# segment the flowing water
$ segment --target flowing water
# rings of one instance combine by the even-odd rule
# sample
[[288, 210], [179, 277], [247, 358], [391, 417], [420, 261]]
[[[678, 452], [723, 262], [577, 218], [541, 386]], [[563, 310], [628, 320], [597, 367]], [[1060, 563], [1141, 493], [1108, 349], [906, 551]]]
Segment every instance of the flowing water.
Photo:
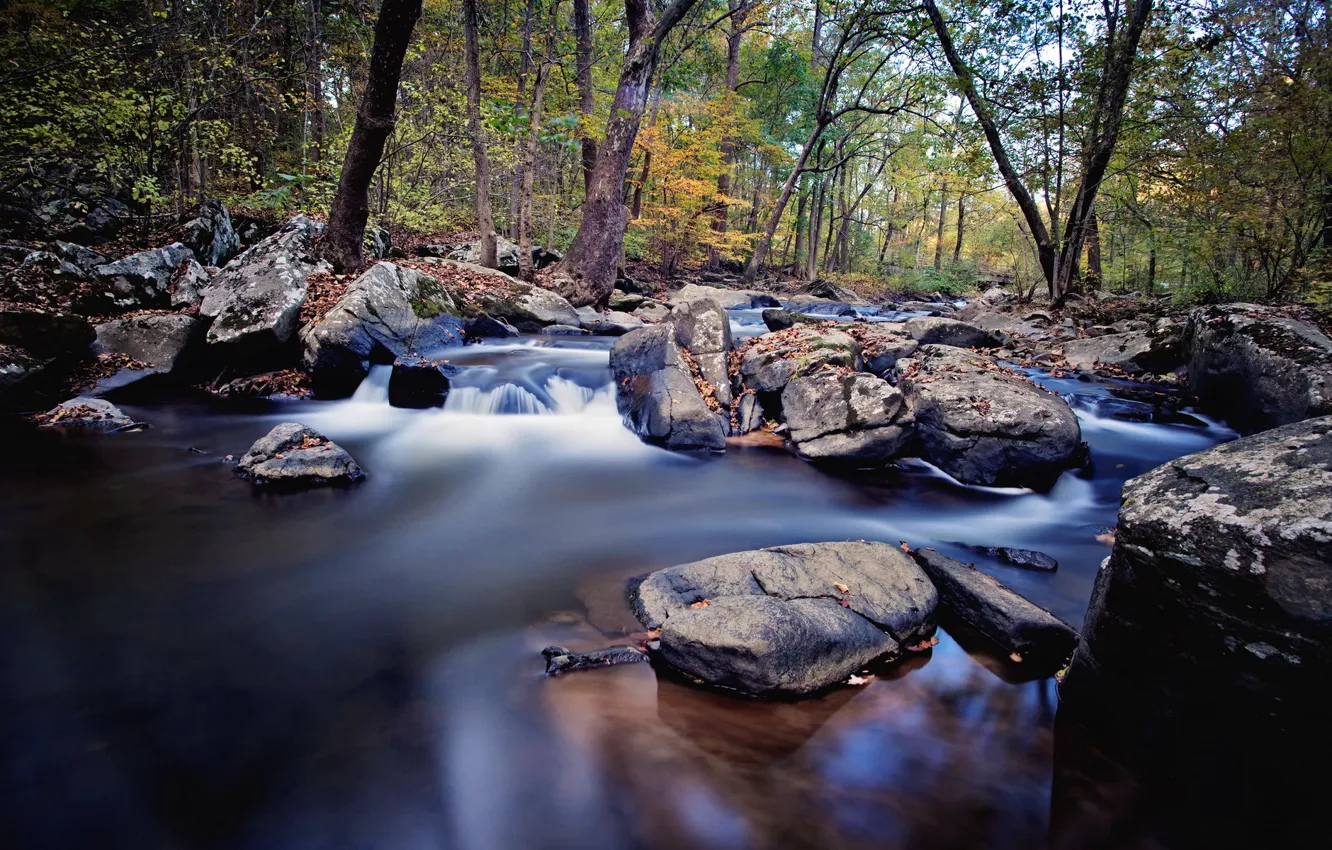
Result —
[[[535, 337], [444, 351], [461, 372], [443, 410], [400, 410], [387, 405], [387, 370], [376, 366], [352, 398], [340, 402], [221, 402], [189, 395], [121, 405], [151, 430], [86, 440], [22, 432], [5, 436], [0, 470], [0, 710], [0, 786], [6, 847], [411, 848], [539, 848], [1039, 847], [1079, 829], [1065, 814], [1083, 810], [1056, 779], [1055, 684], [1028, 679], [969, 635], [945, 631], [932, 652], [881, 671], [869, 684], [798, 702], [760, 702], [699, 690], [640, 665], [544, 679], [539, 649], [555, 642], [580, 651], [642, 638], [623, 598], [626, 580], [656, 568], [725, 552], [802, 541], [870, 539], [937, 547], [969, 558], [1076, 626], [1080, 624], [1095, 571], [1108, 550], [1123, 481], [1162, 462], [1234, 436], [1203, 417], [1163, 417], [1116, 400], [1113, 386], [1036, 376], [1073, 401], [1092, 451], [1089, 470], [1066, 473], [1049, 493], [964, 486], [919, 460], [881, 470], [831, 476], [769, 445], [735, 446], [723, 456], [676, 455], [642, 443], [620, 424], [606, 366], [611, 339]], [[235, 479], [225, 460], [282, 420], [306, 422], [347, 448], [369, 473], [355, 488], [270, 495]], [[959, 544], [1036, 548], [1060, 560], [1058, 573], [1031, 573], [967, 554]], [[735, 311], [736, 335], [750, 335], [759, 311]]]

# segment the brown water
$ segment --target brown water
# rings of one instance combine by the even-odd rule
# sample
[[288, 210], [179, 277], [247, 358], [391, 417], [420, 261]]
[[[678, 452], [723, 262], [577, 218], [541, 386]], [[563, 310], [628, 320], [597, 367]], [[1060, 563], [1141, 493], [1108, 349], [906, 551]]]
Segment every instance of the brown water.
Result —
[[[1078, 626], [1096, 566], [1109, 550], [1096, 536], [1114, 522], [1121, 481], [1171, 457], [1216, 443], [1224, 429], [1100, 420], [1094, 397], [1079, 406], [1095, 461], [1091, 474], [1067, 474], [1050, 494], [966, 488], [923, 466], [833, 478], [774, 449], [734, 449], [722, 458], [681, 457], [641, 444], [620, 425], [604, 387], [606, 340], [481, 348], [454, 356], [471, 370], [445, 411], [400, 411], [387, 407], [378, 371], [352, 400], [225, 407], [190, 396], [123, 406], [150, 431], [79, 440], [19, 431], [0, 441], [0, 679], [3, 845], [16, 847], [255, 848], [748, 848], [1185, 846], [1142, 814], [1135, 780], [1086, 778], [1089, 746], [1056, 745], [1056, 690], [1051, 679], [1031, 681], [957, 629], [926, 655], [880, 671], [867, 685], [797, 702], [761, 702], [696, 689], [642, 665], [543, 679], [539, 649], [552, 643], [588, 650], [635, 637], [623, 594], [629, 576], [712, 554], [791, 542], [847, 539], [1027, 546], [1059, 558], [1056, 575], [985, 564], [1005, 581]], [[357, 488], [273, 496], [234, 479], [223, 459], [285, 419], [316, 426], [361, 459], [370, 477]]]

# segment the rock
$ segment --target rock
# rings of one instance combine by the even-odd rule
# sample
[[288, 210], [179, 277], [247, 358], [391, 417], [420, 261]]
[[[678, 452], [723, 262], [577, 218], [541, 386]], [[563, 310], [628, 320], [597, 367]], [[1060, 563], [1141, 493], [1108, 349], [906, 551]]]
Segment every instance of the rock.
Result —
[[393, 364], [388, 390], [389, 404], [394, 407], [419, 409], [444, 406], [450, 389], [450, 380], [459, 370], [444, 361], [409, 356], [396, 358]]
[[764, 419], [762, 407], [754, 393], [748, 392], [740, 397], [737, 413], [737, 423], [736, 434], [741, 435], [758, 430], [764, 425]]
[[[469, 340], [488, 338], [512, 338], [520, 335], [518, 330], [499, 320], [486, 316], [482, 316], [467, 320], [464, 324], [464, 335]], [[573, 328], [572, 330], [581, 333], [581, 329]], [[551, 328], [543, 328], [543, 333]]]
[[35, 251], [28, 254], [20, 263], [19, 270], [25, 270], [36, 269], [49, 276], [58, 280], [71, 281], [77, 281], [85, 279], [87, 275], [86, 271], [73, 263], [63, 258], [59, 254], [45, 251]]
[[851, 305], [857, 304], [864, 305], [868, 303], [854, 292], [829, 280], [819, 279], [803, 287], [800, 291], [808, 295], [818, 298], [822, 298]]
[[170, 305], [173, 310], [191, 310], [201, 306], [204, 293], [211, 281], [210, 275], [199, 263], [190, 259], [178, 270], [170, 286]]
[[646, 322], [655, 323], [664, 321], [670, 317], [672, 312], [670, 307], [659, 302], [649, 300], [632, 312], [634, 316]]
[[576, 327], [567, 325], [550, 325], [541, 329], [539, 333], [543, 335], [562, 336], [582, 336], [587, 335], [587, 331], [580, 327]]
[[364, 248], [367, 255], [374, 259], [383, 259], [387, 257], [392, 247], [390, 231], [382, 227], [371, 225], [366, 228], [363, 238]]
[[824, 365], [843, 366], [859, 372], [863, 367], [860, 346], [852, 337], [842, 331], [814, 325], [803, 325], [786, 330], [762, 335], [756, 338], [745, 351], [739, 370], [744, 386], [760, 393], [780, 393], [795, 374], [814, 370]]
[[39, 417], [40, 427], [86, 432], [108, 432], [131, 428], [137, 424], [116, 406], [104, 399], [88, 397], [79, 397], [63, 402]]
[[122, 354], [132, 359], [144, 362], [163, 372], [171, 372], [186, 361], [187, 350], [202, 338], [206, 322], [198, 318], [180, 314], [148, 314], [114, 320], [96, 326], [96, 340], [92, 347], [96, 353], [111, 353]]
[[71, 354], [84, 354], [95, 338], [94, 328], [85, 320], [75, 316], [19, 309], [0, 310], [0, 344], [21, 348], [38, 357]]
[[750, 296], [750, 308], [772, 308], [779, 309], [783, 306], [780, 301], [774, 297], [770, 295], [762, 293], [755, 293]]
[[974, 567], [943, 555], [932, 549], [920, 549], [912, 553], [937, 588], [942, 601], [963, 620], [992, 639], [1006, 651], [1015, 654], [1014, 662], [1042, 665], [1053, 671], [1067, 661], [1078, 644], [1079, 636], [1071, 626]]
[[185, 225], [183, 241], [193, 252], [195, 259], [203, 265], [221, 267], [240, 251], [240, 239], [233, 227], [231, 218], [225, 206], [217, 199], [210, 199], [201, 204], [198, 216]]
[[650, 660], [647, 654], [633, 647], [627, 646], [615, 646], [586, 653], [576, 653], [559, 646], [549, 646], [542, 650], [546, 663], [546, 676], [558, 676], [564, 673], [588, 669], [595, 669], [631, 663], [642, 663]]
[[625, 276], [619, 276], [614, 283], [614, 290], [630, 293], [648, 296], [652, 296], [653, 292], [649, 287]]
[[78, 269], [85, 276], [91, 276], [97, 267], [108, 263], [108, 257], [78, 244], [58, 240], [55, 244], [55, 254]]
[[[93, 208], [83, 220], [66, 232], [66, 238], [85, 244], [100, 244], [114, 239], [122, 229], [121, 215], [108, 204]], [[116, 204], [114, 206], [123, 208], [123, 205]]]
[[642, 437], [674, 449], [725, 449], [725, 438], [718, 420], [700, 395], [675, 337], [675, 328], [667, 323], [638, 329], [620, 338], [611, 349], [610, 362], [616, 388], [617, 406], [629, 427]]
[[691, 283], [669, 296], [669, 302], [678, 309], [681, 305], [696, 301], [713, 301], [723, 309], [729, 309], [735, 307], [749, 307], [752, 298], [756, 293], [750, 290], [735, 290], [706, 286]]
[[576, 310], [579, 317], [581, 327], [593, 334], [620, 336], [631, 331], [644, 326], [642, 320], [627, 313], [612, 311], [601, 313], [590, 307], [583, 307]]
[[622, 312], [632, 312], [645, 303], [648, 299], [643, 295], [628, 293], [624, 293], [617, 290], [611, 292], [608, 305], [611, 310]]
[[462, 320], [457, 317], [455, 302], [438, 280], [412, 268], [380, 261], [355, 280], [323, 319], [301, 331], [305, 351], [304, 362], [311, 374], [317, 395], [335, 398], [351, 394], [368, 373], [370, 362], [390, 362], [393, 358], [426, 352], [462, 342]]
[[307, 297], [307, 278], [312, 272], [327, 270], [328, 265], [313, 255], [314, 240], [323, 232], [323, 225], [301, 215], [293, 219], [272, 235], [257, 243], [235, 258], [215, 277], [205, 291], [200, 313], [214, 319], [206, 338], [209, 346], [228, 354], [232, 362], [261, 363], [278, 359], [296, 334], [300, 309]]
[[918, 301], [910, 300], [897, 303], [898, 309], [907, 312], [924, 312], [930, 317], [952, 317], [956, 311], [950, 304], [937, 303], [928, 301]]
[[[1113, 552], [1097, 576], [1080, 644], [1061, 692], [1081, 714], [1089, 715], [1108, 729], [1147, 747], [1170, 743], [1177, 735], [1202, 736], [1212, 748], [1219, 733], [1263, 743], [1278, 735], [1288, 746], [1305, 746], [1308, 732], [1326, 736], [1325, 695], [1332, 668], [1332, 417], [1322, 417], [1264, 432], [1169, 462], [1125, 484]], [[1220, 331], [1247, 336], [1248, 322]]]
[[679, 305], [672, 313], [671, 319], [677, 343], [689, 351], [697, 365], [702, 378], [711, 385], [716, 401], [724, 408], [728, 408], [732, 400], [731, 381], [728, 371], [728, 358], [732, 342], [730, 320], [726, 311], [715, 302], [705, 299], [696, 299]]
[[819, 319], [785, 309], [766, 309], [762, 311], [762, 319], [770, 331], [778, 331], [788, 329], [799, 324], [817, 324]]
[[[479, 266], [481, 259], [481, 249], [480, 240], [460, 244], [436, 253], [445, 246], [427, 246], [431, 251], [431, 256], [439, 256], [456, 261]], [[516, 276], [520, 269], [520, 253], [517, 245], [499, 236], [496, 241], [497, 270], [511, 276]], [[533, 247], [534, 258], [541, 249], [537, 247]]]
[[882, 462], [896, 455], [913, 436], [914, 421], [901, 392], [883, 379], [862, 373], [841, 376], [835, 369], [818, 369], [807, 375], [793, 378], [782, 392], [782, 409], [798, 454], [806, 459], [866, 462]]
[[1168, 336], [1158, 339], [1148, 332], [1136, 331], [1124, 333], [1112, 333], [1085, 339], [1069, 340], [1063, 344], [1064, 359], [1073, 367], [1082, 371], [1093, 371], [1100, 366], [1116, 367], [1129, 374], [1156, 373], [1169, 372], [1183, 364], [1183, 356], [1178, 338]]
[[194, 258], [191, 250], [179, 242], [165, 247], [133, 254], [114, 262], [95, 267], [96, 279], [107, 287], [107, 291], [96, 293], [84, 308], [90, 312], [112, 312], [125, 310], [163, 308], [168, 306], [170, 301], [169, 287], [176, 268], [186, 261]]
[[1226, 418], [1235, 427], [1247, 433], [1332, 413], [1332, 341], [1309, 324], [1282, 316], [1269, 308], [1240, 304], [1196, 309], [1189, 316], [1186, 332], [1190, 389], [1198, 395], [1204, 407]]
[[0, 412], [6, 412], [17, 408], [31, 396], [33, 390], [46, 380], [48, 368], [53, 361], [49, 358], [39, 358], [24, 350], [16, 347], [0, 344]]
[[963, 483], [989, 485], [1049, 486], [1061, 471], [1076, 462], [1081, 455], [1081, 433], [1077, 418], [1064, 400], [1014, 376], [999, 371], [990, 359], [947, 346], [923, 345], [914, 357], [898, 361], [899, 382], [915, 415], [917, 434], [929, 460]]
[[1056, 559], [1044, 553], [1032, 550], [1009, 547], [995, 547], [975, 546], [969, 547], [982, 554], [999, 559], [1012, 565], [1033, 570], [1053, 572], [1058, 569], [1058, 563]]
[[39, 252], [38, 249], [16, 244], [0, 244], [0, 262], [21, 263], [31, 255]]
[[904, 324], [906, 332], [921, 345], [937, 344], [965, 348], [995, 347], [996, 342], [989, 332], [967, 323], [947, 318], [918, 317], [907, 320]]
[[811, 543], [724, 555], [655, 572], [640, 583], [634, 598], [635, 614], [647, 628], [661, 628], [660, 653], [665, 660], [682, 671], [710, 683], [754, 693], [810, 693], [841, 682], [875, 659], [898, 654], [900, 645], [919, 642], [932, 634], [938, 597], [933, 586], [916, 564], [896, 547], [885, 543]]
[[1036, 340], [1059, 338], [1048, 315], [1040, 311], [1028, 311], [1021, 314], [992, 309], [984, 303], [978, 302], [955, 314], [955, 318], [966, 321], [986, 331], [1030, 338]]
[[907, 335], [903, 326], [891, 323], [873, 323], [855, 326], [854, 330], [848, 329], [861, 345], [865, 371], [883, 378], [895, 368], [900, 359], [912, 356], [919, 349], [919, 343]]
[[537, 332], [546, 325], [559, 324], [577, 327], [580, 323], [579, 315], [568, 301], [555, 292], [521, 282], [502, 272], [452, 260], [431, 260], [444, 267], [456, 269], [472, 276], [485, 276], [494, 279], [494, 286], [475, 296], [475, 307], [485, 314], [508, 323], [523, 332]]
[[1011, 295], [1000, 287], [996, 286], [991, 286], [979, 298], [980, 303], [990, 306], [1001, 304], [1011, 299]]
[[255, 442], [237, 464], [236, 473], [251, 480], [257, 485], [309, 486], [352, 483], [364, 479], [364, 472], [345, 450], [312, 429], [298, 423], [284, 423], [275, 427], [266, 435]]

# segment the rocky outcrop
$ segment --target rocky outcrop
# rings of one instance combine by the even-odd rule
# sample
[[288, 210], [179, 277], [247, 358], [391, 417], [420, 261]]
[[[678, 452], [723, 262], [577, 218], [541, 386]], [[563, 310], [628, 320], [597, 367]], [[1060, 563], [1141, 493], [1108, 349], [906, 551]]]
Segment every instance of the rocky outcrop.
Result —
[[1077, 647], [1079, 636], [1071, 626], [974, 567], [946, 556], [932, 549], [923, 549], [912, 552], [916, 561], [926, 572], [938, 590], [942, 601], [965, 622], [990, 638], [1007, 652], [1015, 663], [1035, 664], [1053, 671], [1065, 663]]
[[921, 345], [945, 345], [964, 348], [974, 348], [993, 347], [998, 343], [991, 333], [974, 325], [948, 318], [936, 317], [918, 317], [907, 320], [904, 324], [905, 332]]
[[181, 264], [194, 258], [192, 251], [180, 242], [165, 247], [133, 254], [119, 260], [96, 267], [95, 276], [104, 288], [94, 293], [80, 306], [86, 313], [107, 313], [139, 309], [166, 308], [170, 301], [170, 286], [173, 275]]
[[364, 479], [364, 472], [345, 450], [312, 429], [298, 423], [282, 423], [255, 442], [237, 464], [235, 472], [259, 485], [303, 487], [353, 483]]
[[465, 308], [459, 303], [465, 315], [486, 315], [505, 322], [524, 332], [534, 333], [549, 325], [581, 326], [579, 314], [568, 301], [555, 292], [519, 281], [503, 272], [457, 261], [444, 259], [427, 261], [441, 267], [441, 276], [447, 278], [456, 270], [474, 281], [489, 279], [494, 282], [478, 290], [455, 293], [457, 299], [469, 301]]
[[1332, 413], [1332, 340], [1310, 325], [1281, 315], [1272, 309], [1242, 304], [1197, 308], [1190, 315], [1186, 332], [1190, 389], [1199, 396], [1205, 408], [1221, 415], [1242, 431], [1252, 432]]
[[898, 362], [899, 381], [916, 418], [917, 435], [928, 459], [965, 484], [1047, 487], [1061, 471], [1081, 458], [1081, 431], [1075, 415], [1064, 400], [998, 368], [990, 359], [946, 346], [923, 345], [915, 357]]
[[798, 454], [807, 459], [865, 462], [882, 462], [898, 454], [913, 436], [914, 421], [901, 392], [883, 379], [862, 373], [845, 374], [834, 368], [823, 368], [790, 380], [782, 394], [782, 406], [792, 442]]
[[757, 694], [804, 694], [841, 683], [874, 660], [897, 656], [903, 647], [926, 639], [933, 632], [938, 593], [920, 568], [898, 548], [889, 544], [857, 542], [805, 544], [724, 555], [655, 572], [640, 583], [634, 598], [635, 614], [646, 627], [661, 630], [659, 654], [670, 665], [710, 684]]
[[129, 429], [137, 424], [119, 408], [104, 399], [91, 397], [78, 397], [65, 401], [38, 417], [40, 427], [77, 432], [90, 432], [101, 433]]
[[724, 309], [715, 302], [707, 299], [699, 299], [680, 304], [671, 316], [677, 343], [690, 352], [702, 377], [712, 387], [715, 399], [723, 407], [728, 407], [732, 399], [731, 382], [728, 370], [728, 359], [732, 341], [729, 317]]
[[919, 349], [919, 343], [907, 334], [904, 326], [892, 323], [853, 324], [846, 329], [860, 344], [865, 371], [883, 377], [896, 368], [898, 360], [909, 357]]
[[1272, 430], [1169, 462], [1125, 484], [1113, 554], [1098, 573], [1080, 644], [1061, 693], [1065, 702], [1109, 729], [1150, 747], [1182, 735], [1204, 735], [1213, 747], [1216, 733], [1261, 742], [1278, 733], [1292, 746], [1304, 745], [1303, 730], [1326, 735], [1326, 683], [1332, 679], [1332, 417], [1322, 417]]
[[419, 409], [444, 406], [451, 387], [451, 379], [459, 370], [445, 361], [410, 356], [395, 358], [392, 368], [388, 390], [389, 404], [394, 407]]
[[131, 359], [144, 362], [163, 372], [170, 372], [187, 362], [187, 351], [202, 339], [205, 323], [200, 318], [179, 314], [149, 314], [115, 320], [96, 326], [96, 340], [93, 346], [95, 352], [123, 354]]
[[1111, 367], [1131, 375], [1140, 375], [1144, 373], [1167, 373], [1183, 365], [1183, 354], [1178, 333], [1172, 333], [1168, 326], [1161, 332], [1136, 331], [1108, 334], [1065, 342], [1063, 346], [1064, 359], [1076, 369], [1089, 372], [1101, 367]]
[[240, 251], [240, 239], [233, 227], [231, 218], [225, 206], [215, 198], [204, 202], [200, 207], [198, 216], [185, 225], [182, 242], [191, 249], [196, 260], [206, 266], [222, 267]]
[[780, 393], [794, 375], [820, 368], [825, 365], [859, 371], [863, 368], [860, 345], [855, 339], [843, 331], [818, 325], [800, 325], [783, 331], [773, 332], [754, 338], [744, 350], [739, 369], [740, 376], [745, 387], [759, 393]]
[[304, 362], [312, 377], [317, 395], [337, 398], [352, 393], [367, 373], [371, 362], [391, 362], [396, 357], [425, 353], [438, 348], [462, 342], [462, 322], [456, 315], [457, 306], [439, 280], [413, 269], [381, 261], [356, 279], [322, 320], [303, 329]]
[[630, 428], [643, 438], [673, 449], [725, 449], [725, 437], [719, 416], [708, 407], [695, 384], [681, 349], [675, 338], [675, 329], [668, 323], [638, 329], [620, 338], [611, 350], [610, 363], [616, 388], [617, 406]]
[[324, 226], [301, 215], [292, 220], [277, 232], [256, 244], [232, 260], [211, 282], [205, 292], [200, 313], [213, 319], [206, 338], [209, 346], [227, 354], [231, 363], [247, 361], [253, 364], [279, 359], [284, 348], [295, 337], [301, 307], [307, 296], [307, 276], [328, 266], [313, 255], [314, 242]]

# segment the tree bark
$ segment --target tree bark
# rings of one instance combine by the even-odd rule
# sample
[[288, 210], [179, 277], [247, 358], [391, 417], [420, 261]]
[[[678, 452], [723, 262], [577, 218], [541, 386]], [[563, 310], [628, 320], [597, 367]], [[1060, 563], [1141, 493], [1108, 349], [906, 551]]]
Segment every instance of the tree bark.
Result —
[[384, 0], [378, 15], [366, 83], [345, 157], [338, 187], [331, 206], [324, 246], [324, 254], [341, 273], [352, 272], [362, 266], [362, 242], [368, 218], [368, 190], [383, 152], [385, 142], [394, 128], [397, 91], [405, 54], [416, 22], [421, 14], [423, 0]]
[[533, 86], [533, 97], [529, 115], [528, 132], [522, 167], [522, 183], [519, 210], [518, 250], [519, 258], [519, 278], [530, 283], [535, 280], [535, 269], [532, 254], [534, 225], [532, 208], [537, 156], [541, 126], [544, 115], [544, 96], [553, 56], [553, 45], [556, 35], [559, 0], [553, 0], [551, 11], [550, 29], [547, 34], [545, 52]]
[[942, 270], [942, 260], [944, 236], [948, 203], [948, 180], [942, 182], [940, 194], [939, 216], [936, 232], [936, 242], [933, 266], [937, 270]]
[[588, 126], [594, 110], [594, 102], [592, 80], [592, 36], [589, 0], [574, 0], [573, 11], [576, 46], [576, 81], [580, 96], [580, 109], [583, 131], [581, 139], [581, 163], [585, 192], [589, 189], [596, 158], [597, 141], [588, 133]]
[[1085, 277], [1085, 289], [1090, 292], [1100, 291], [1103, 278], [1102, 257], [1098, 218], [1093, 210], [1089, 216], [1087, 228], [1087, 267]]
[[960, 194], [958, 199], [957, 210], [956, 237], [953, 253], [953, 261], [956, 265], [960, 260], [960, 254], [963, 246], [965, 213], [965, 194]]
[[480, 265], [492, 269], [497, 267], [496, 238], [490, 199], [491, 172], [481, 120], [480, 108], [481, 100], [481, 76], [480, 71], [476, 0], [462, 0], [465, 42], [468, 127], [470, 136], [475, 170], [475, 205], [478, 222], [480, 249]]
[[611, 107], [604, 140], [598, 147], [596, 160], [588, 187], [581, 224], [568, 252], [554, 270], [557, 289], [576, 306], [605, 305], [613, 288], [630, 212], [624, 205], [623, 187], [631, 153], [646, 104], [649, 83], [659, 57], [661, 42], [698, 0], [675, 0], [663, 13], [660, 19], [655, 19], [648, 0], [625, 0], [629, 45]]
[[[633, 192], [632, 211], [631, 217], [636, 220], [641, 214], [643, 196], [651, 171], [652, 151], [649, 149], [644, 151], [643, 160], [639, 178]], [[660, 87], [654, 87], [651, 95], [652, 107], [649, 123], [649, 128], [654, 128], [657, 124], [660, 102]]]
[[801, 262], [801, 256], [805, 242], [805, 233], [807, 225], [805, 217], [809, 194], [808, 190], [801, 193], [798, 200], [795, 225], [795, 238], [793, 256], [793, 261], [798, 267]]
[[[740, 49], [748, 15], [756, 0], [728, 0], [727, 59], [725, 69], [725, 95], [731, 108], [735, 105], [734, 95], [739, 86], [740, 58]], [[717, 235], [717, 242], [723, 241], [729, 225], [729, 210], [725, 199], [731, 193], [731, 172], [734, 166], [736, 149], [734, 141], [729, 135], [721, 142], [722, 168], [717, 177], [717, 193], [720, 198], [711, 228]], [[707, 267], [711, 269], [720, 268], [720, 249], [715, 244], [709, 251]]]
[[[814, 145], [818, 143], [824, 129], [822, 121], [816, 123], [815, 127], [806, 141], [789, 176], [785, 182], [766, 224], [763, 233], [747, 266], [743, 276], [743, 282], [747, 284], [752, 283], [766, 260], [770, 245], [795, 185], [798, 181]], [[817, 234], [812, 225], [809, 245], [810, 257], [808, 267], [812, 273], [815, 268], [814, 258]], [[817, 203], [811, 207], [811, 223], [816, 218]]]
[[[527, 0], [523, 24], [521, 55], [517, 86], [517, 95], [514, 105], [515, 113], [520, 113], [526, 106], [526, 85], [531, 66], [532, 33], [535, 19], [535, 0]], [[515, 162], [510, 181], [508, 228], [509, 238], [516, 242], [518, 238], [521, 185], [521, 165], [525, 141], [520, 138], [515, 143]]]

